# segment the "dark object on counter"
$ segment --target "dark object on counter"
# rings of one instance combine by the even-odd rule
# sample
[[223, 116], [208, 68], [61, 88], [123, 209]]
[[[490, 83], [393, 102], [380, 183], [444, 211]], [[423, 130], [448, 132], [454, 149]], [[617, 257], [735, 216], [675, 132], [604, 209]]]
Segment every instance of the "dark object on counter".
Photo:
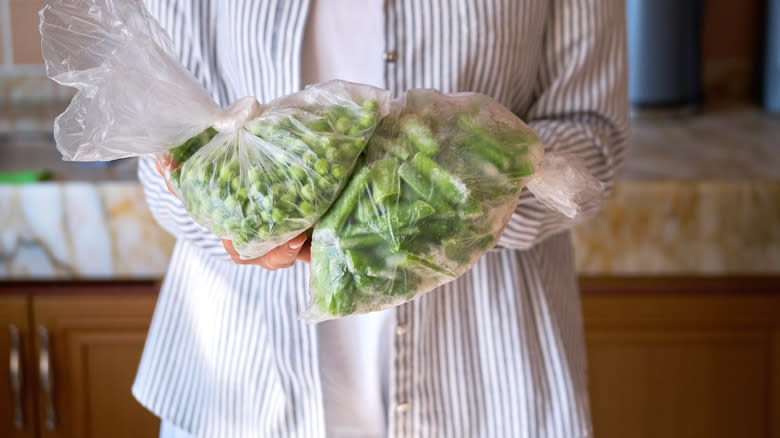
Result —
[[634, 113], [653, 112], [660, 110], [691, 110], [701, 103], [700, 57], [700, 37], [701, 21], [705, 0], [627, 0], [627, 16], [629, 63], [629, 99]]
[[0, 184], [26, 184], [44, 181], [51, 179], [52, 173], [47, 170], [24, 170], [20, 171], [0, 171]]
[[764, 75], [763, 82], [763, 105], [766, 110], [773, 113], [780, 113], [780, 0], [767, 0], [767, 25], [765, 47]]

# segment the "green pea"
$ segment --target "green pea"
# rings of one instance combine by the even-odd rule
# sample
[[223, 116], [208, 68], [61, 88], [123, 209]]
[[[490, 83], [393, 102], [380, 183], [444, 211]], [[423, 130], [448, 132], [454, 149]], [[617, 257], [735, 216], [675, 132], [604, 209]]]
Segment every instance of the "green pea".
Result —
[[330, 182], [325, 178], [317, 178], [316, 183], [317, 187], [322, 190], [327, 190], [331, 188], [332, 186]]
[[312, 186], [308, 184], [301, 186], [300, 194], [303, 199], [308, 200], [310, 201], [314, 199], [314, 192]]
[[261, 183], [262, 181], [262, 172], [258, 169], [249, 169], [248, 173], [247, 174], [248, 179], [251, 183], [256, 185]]
[[367, 110], [374, 112], [378, 111], [379, 107], [378, 103], [376, 99], [367, 99], [363, 102], [362, 107]]
[[223, 188], [227, 188], [231, 183], [231, 177], [229, 176], [223, 176], [221, 173], [220, 175], [217, 179], [217, 183], [218, 187]]
[[366, 128], [372, 127], [375, 123], [376, 119], [373, 113], [371, 112], [364, 112], [360, 115], [359, 119], [359, 122], [361, 127]]
[[285, 217], [290, 218], [295, 217], [299, 217], [297, 205], [294, 203], [288, 202], [284, 202], [279, 205], [279, 209], [285, 214]]
[[314, 168], [316, 172], [320, 174], [321, 175], [325, 175], [328, 171], [328, 165], [326, 160], [324, 159], [319, 159], [315, 164]]
[[243, 202], [248, 200], [248, 191], [246, 187], [242, 187], [236, 192], [236, 197], [239, 201]]
[[313, 205], [309, 202], [305, 201], [302, 201], [298, 206], [301, 212], [304, 216], [308, 216], [312, 214], [314, 210], [314, 209]]
[[299, 180], [303, 180], [306, 178], [307, 174], [305, 170], [303, 168], [299, 167], [291, 167], [291, 172], [295, 178]]
[[280, 198], [282, 201], [290, 203], [295, 203], [297, 196], [291, 192], [287, 192], [283, 194], [282, 194]]
[[335, 130], [339, 133], [346, 133], [350, 129], [351, 123], [349, 119], [345, 117], [340, 117], [336, 122], [335, 126]]
[[328, 120], [325, 118], [318, 118], [308, 123], [307, 127], [312, 131], [317, 132], [325, 132], [330, 130], [330, 126]]
[[327, 160], [332, 162], [335, 161], [339, 160], [339, 150], [335, 148], [330, 148], [326, 150], [325, 156]]
[[306, 166], [310, 167], [314, 166], [317, 160], [317, 156], [314, 153], [310, 152], [305, 152], [302, 157], [303, 162], [307, 165]]
[[281, 223], [284, 219], [284, 213], [279, 209], [275, 209], [271, 212], [271, 216], [272, 218], [274, 223]]
[[343, 142], [339, 147], [341, 159], [344, 160], [348, 160], [353, 158], [360, 152], [360, 148], [356, 146], [353, 142]]
[[334, 177], [338, 179], [342, 179], [346, 178], [347, 174], [346, 169], [341, 165], [334, 165], [333, 167], [332, 165], [331, 173]]
[[230, 184], [231, 188], [234, 193], [238, 191], [241, 186], [241, 181], [239, 177], [234, 177], [230, 182]]
[[219, 173], [219, 177], [220, 179], [229, 180], [232, 178], [233, 174], [229, 167], [225, 166], [220, 169]]
[[324, 136], [320, 138], [320, 146], [324, 148], [327, 148], [332, 147], [332, 139]]

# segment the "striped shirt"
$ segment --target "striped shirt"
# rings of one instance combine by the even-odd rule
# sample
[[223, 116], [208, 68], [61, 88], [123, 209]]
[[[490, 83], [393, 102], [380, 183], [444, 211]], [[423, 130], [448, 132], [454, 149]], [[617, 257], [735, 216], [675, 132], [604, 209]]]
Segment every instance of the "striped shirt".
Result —
[[[544, 207], [525, 190], [496, 250], [489, 252], [464, 276], [396, 309], [388, 437], [590, 437], [582, 318], [568, 230], [572, 222]], [[138, 172], [152, 213], [163, 227], [178, 237], [133, 388], [134, 396], [154, 413], [197, 437], [323, 437], [325, 429], [315, 327], [296, 318], [308, 303], [308, 265], [299, 263], [286, 270], [270, 272], [257, 267], [233, 265], [216, 237], [192, 221], [180, 202], [168, 193], [150, 158], [141, 158]], [[385, 87], [397, 95], [410, 88], [436, 88], [444, 92], [473, 91], [489, 94], [520, 116], [541, 135], [547, 149], [579, 158], [609, 192], [628, 137], [624, 6], [620, 0], [425, 0], [386, 0], [384, 11], [384, 46], [391, 55], [385, 66]], [[232, 0], [224, 3], [183, 0], [145, 0], [151, 11], [171, 35], [183, 63], [223, 107], [247, 94], [265, 101], [300, 89], [301, 47], [309, 0]], [[587, 216], [595, 212], [600, 195], [588, 204]]]

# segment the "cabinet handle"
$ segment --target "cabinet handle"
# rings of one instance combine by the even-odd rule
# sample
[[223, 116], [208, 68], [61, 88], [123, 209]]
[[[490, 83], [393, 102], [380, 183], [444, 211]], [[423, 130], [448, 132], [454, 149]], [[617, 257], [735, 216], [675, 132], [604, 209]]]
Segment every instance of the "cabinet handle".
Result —
[[45, 427], [50, 430], [55, 430], [56, 418], [53, 400], [53, 372], [51, 362], [49, 337], [48, 332], [45, 327], [39, 325], [38, 330], [40, 341], [39, 368], [40, 380], [41, 387], [44, 395], [45, 411]]
[[9, 358], [9, 364], [10, 384], [12, 393], [13, 415], [13, 424], [16, 429], [22, 430], [24, 426], [24, 420], [22, 400], [22, 383], [23, 379], [20, 346], [20, 337], [18, 328], [12, 324], [9, 327], [11, 348]]

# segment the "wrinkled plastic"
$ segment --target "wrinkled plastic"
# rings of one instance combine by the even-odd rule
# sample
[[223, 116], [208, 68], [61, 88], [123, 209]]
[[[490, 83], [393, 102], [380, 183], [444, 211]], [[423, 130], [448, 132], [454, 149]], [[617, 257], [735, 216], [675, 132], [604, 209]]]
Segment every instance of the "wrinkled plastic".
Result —
[[139, 1], [111, 0], [49, 0], [39, 14], [41, 18], [42, 51], [48, 76], [63, 85], [78, 88], [77, 93], [64, 113], [57, 117], [54, 127], [55, 141], [64, 159], [78, 161], [103, 161], [144, 154], [159, 153], [182, 143], [210, 126], [219, 117], [220, 109], [197, 81], [178, 61], [169, 37]]
[[154, 153], [170, 185], [196, 221], [222, 238], [232, 240], [237, 252], [245, 259], [258, 257], [310, 228], [329, 207], [352, 172], [355, 162], [377, 124], [388, 111], [389, 92], [371, 86], [335, 81], [317, 85], [262, 105], [249, 96], [222, 110], [176, 58], [171, 40], [139, 1], [89, 0], [49, 0], [40, 13], [43, 54], [48, 75], [56, 82], [79, 89], [69, 106], [55, 121], [54, 134], [57, 147], [67, 161], [102, 161]]
[[521, 189], [532, 179], [543, 157], [543, 147], [535, 133], [506, 108], [485, 95], [470, 93], [444, 95], [432, 90], [410, 90], [378, 128], [366, 148], [364, 160], [339, 198], [315, 228], [312, 243], [312, 303], [304, 318], [313, 322], [352, 314], [379, 310], [400, 304], [462, 275], [486, 252], [494, 246], [513, 213]]
[[549, 208], [556, 211], [577, 222], [583, 217], [582, 213], [595, 210], [604, 199], [605, 192], [603, 183], [591, 175], [582, 162], [574, 157], [553, 153], [548, 153], [544, 157], [534, 177], [526, 185], [527, 189], [534, 195], [536, 199]]

